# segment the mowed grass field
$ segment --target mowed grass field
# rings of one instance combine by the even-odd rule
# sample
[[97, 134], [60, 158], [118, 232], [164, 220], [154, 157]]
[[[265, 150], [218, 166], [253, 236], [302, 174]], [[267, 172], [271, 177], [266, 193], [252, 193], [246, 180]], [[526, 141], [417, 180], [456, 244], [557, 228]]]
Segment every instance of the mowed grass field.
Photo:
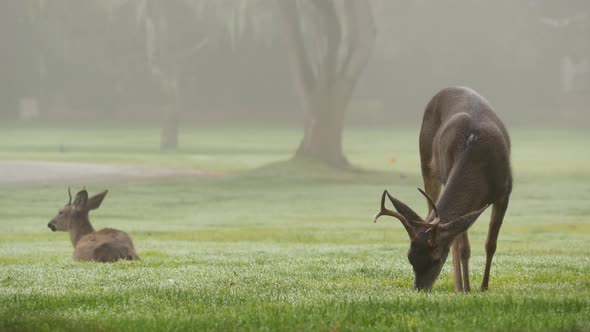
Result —
[[[46, 224], [67, 200], [67, 185], [46, 187], [2, 188], [0, 192], [0, 331], [48, 331], [71, 330], [99, 331], [212, 330], [351, 331], [374, 330], [403, 331], [477, 331], [589, 331], [590, 323], [590, 133], [582, 130], [512, 129], [514, 191], [495, 254], [489, 292], [453, 293], [451, 257], [430, 294], [412, 291], [413, 273], [406, 257], [409, 241], [399, 221], [384, 219], [375, 225], [371, 217], [378, 211], [380, 195], [385, 188], [424, 215], [427, 205], [415, 187], [422, 187], [417, 144], [418, 129], [346, 129], [344, 140], [346, 156], [362, 171], [341, 172], [308, 162], [288, 162], [301, 136], [300, 129], [230, 128], [182, 129], [178, 152], [159, 153], [158, 129], [104, 129], [4, 128], [0, 134], [0, 159], [80, 161], [194, 168], [225, 174], [215, 177], [132, 183], [88, 184], [91, 194], [107, 187], [110, 191], [100, 209], [90, 214], [95, 228], [114, 227], [127, 231], [132, 237], [142, 261], [107, 264], [72, 262], [72, 247], [67, 233], [51, 233]], [[475, 289], [481, 282], [485, 258], [484, 244], [489, 218], [488, 210], [469, 231], [472, 248], [471, 281]]]

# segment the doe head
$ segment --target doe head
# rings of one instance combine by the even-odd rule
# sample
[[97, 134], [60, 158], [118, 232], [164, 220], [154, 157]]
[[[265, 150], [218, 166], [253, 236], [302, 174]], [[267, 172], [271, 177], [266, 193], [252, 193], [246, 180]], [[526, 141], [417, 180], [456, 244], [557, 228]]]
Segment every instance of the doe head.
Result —
[[[397, 218], [405, 228], [410, 238], [410, 247], [407, 255], [414, 272], [414, 289], [419, 290], [430, 290], [440, 273], [448, 255], [450, 247], [454, 238], [467, 230], [487, 207], [467, 214], [453, 220], [441, 222], [441, 217], [437, 208], [432, 199], [423, 191], [419, 189], [426, 198], [430, 207], [434, 212], [434, 219], [428, 222], [423, 219], [407, 205], [392, 196], [385, 190], [382, 195], [380, 212], [375, 215], [375, 223], [379, 217], [386, 215]], [[385, 201], [386, 195], [392, 203], [396, 211], [390, 210], [385, 207]]]
[[89, 198], [88, 193], [85, 189], [82, 190], [77, 193], [73, 203], [70, 188], [68, 188], [69, 201], [59, 210], [57, 215], [53, 217], [51, 221], [48, 223], [48, 227], [53, 231], [68, 231], [74, 222], [81, 217], [87, 216], [89, 211], [96, 209], [100, 206], [105, 197], [108, 192], [108, 189]]

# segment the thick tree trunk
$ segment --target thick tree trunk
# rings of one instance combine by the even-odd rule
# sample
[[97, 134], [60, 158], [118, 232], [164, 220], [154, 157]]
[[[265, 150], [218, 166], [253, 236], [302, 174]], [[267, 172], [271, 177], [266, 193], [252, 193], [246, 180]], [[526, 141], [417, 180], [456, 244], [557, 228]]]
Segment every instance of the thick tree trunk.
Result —
[[[302, 6], [295, 1], [275, 0], [283, 23], [295, 87], [298, 91], [305, 118], [304, 127], [304, 137], [294, 157], [318, 160], [339, 168], [346, 168], [350, 166], [343, 153], [342, 142], [342, 135], [345, 113], [355, 85], [369, 59], [375, 38], [375, 32], [370, 4], [365, 1], [349, 1], [343, 2], [327, 0], [309, 0], [306, 6]], [[305, 7], [309, 9], [309, 22], [303, 19]], [[302, 22], [308, 26], [304, 29]]]
[[323, 103], [319, 103], [316, 107], [322, 107], [318, 105], [323, 105], [327, 108], [322, 109], [310, 110], [306, 117], [304, 127], [304, 136], [294, 157], [299, 158], [312, 159], [321, 161], [338, 168], [347, 168], [350, 166], [343, 152], [342, 141], [342, 137], [344, 117], [344, 113], [336, 104], [333, 100], [329, 100]]
[[316, 97], [308, 95], [304, 104], [305, 123], [304, 124], [304, 136], [297, 151], [295, 156], [310, 159], [318, 160], [338, 168], [348, 168], [350, 165], [343, 152], [343, 147], [342, 140], [345, 117], [347, 106], [351, 98], [354, 85], [354, 81], [342, 77], [339, 81], [328, 84], [329, 88], [319, 91]]

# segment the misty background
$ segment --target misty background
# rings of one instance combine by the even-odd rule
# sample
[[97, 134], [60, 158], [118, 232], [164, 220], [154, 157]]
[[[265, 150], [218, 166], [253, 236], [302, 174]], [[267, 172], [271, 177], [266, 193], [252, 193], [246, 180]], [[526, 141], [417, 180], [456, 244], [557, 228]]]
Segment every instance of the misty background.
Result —
[[[286, 15], [272, 0], [87, 0], [8, 0], [0, 2], [0, 117], [5, 120], [68, 123], [103, 120], [132, 125], [180, 120], [183, 125], [301, 123], [304, 115], [295, 72], [289, 53], [293, 50], [286, 22], [292, 19], [299, 23], [308, 52], [323, 48], [332, 23], [315, 8], [332, 2], [299, 2], [299, 10]], [[417, 1], [370, 1], [376, 35], [365, 67], [361, 67], [349, 104], [340, 106], [347, 109], [346, 119], [353, 124], [419, 125], [424, 107], [431, 96], [443, 87], [461, 85], [472, 87], [488, 99], [509, 125], [535, 126], [540, 125], [587, 126], [590, 97], [590, 2], [583, 0], [562, 1], [540, 0], [516, 1]], [[339, 16], [345, 40], [353, 34], [345, 31], [355, 20], [345, 17], [346, 1], [335, 1], [334, 13]], [[284, 1], [288, 6], [297, 2]]]

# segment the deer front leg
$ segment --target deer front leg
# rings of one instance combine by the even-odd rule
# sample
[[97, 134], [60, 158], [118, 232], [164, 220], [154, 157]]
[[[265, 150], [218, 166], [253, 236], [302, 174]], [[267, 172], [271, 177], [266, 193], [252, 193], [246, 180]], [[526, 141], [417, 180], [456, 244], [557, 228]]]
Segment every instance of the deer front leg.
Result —
[[452, 248], [453, 258], [454, 277], [455, 291], [462, 292], [470, 292], [469, 270], [470, 248], [467, 232], [458, 235], [453, 242]]
[[467, 232], [466, 232], [458, 236], [462, 237], [460, 248], [461, 257], [461, 261], [463, 276], [463, 282], [464, 292], [470, 292], [469, 268], [469, 264], [470, 254], [471, 254], [469, 241]]
[[490, 272], [493, 256], [496, 250], [497, 239], [499, 234], [500, 229], [508, 206], [509, 200], [508, 196], [498, 202], [494, 203], [489, 228], [488, 235], [486, 241], [485, 247], [486, 251], [486, 262], [483, 279], [481, 287], [481, 290], [484, 291], [488, 289], [489, 278]]
[[460, 292], [464, 291], [463, 286], [461, 266], [461, 260], [460, 239], [458, 235], [453, 242], [452, 247], [453, 264], [454, 276], [454, 283], [455, 291]]

